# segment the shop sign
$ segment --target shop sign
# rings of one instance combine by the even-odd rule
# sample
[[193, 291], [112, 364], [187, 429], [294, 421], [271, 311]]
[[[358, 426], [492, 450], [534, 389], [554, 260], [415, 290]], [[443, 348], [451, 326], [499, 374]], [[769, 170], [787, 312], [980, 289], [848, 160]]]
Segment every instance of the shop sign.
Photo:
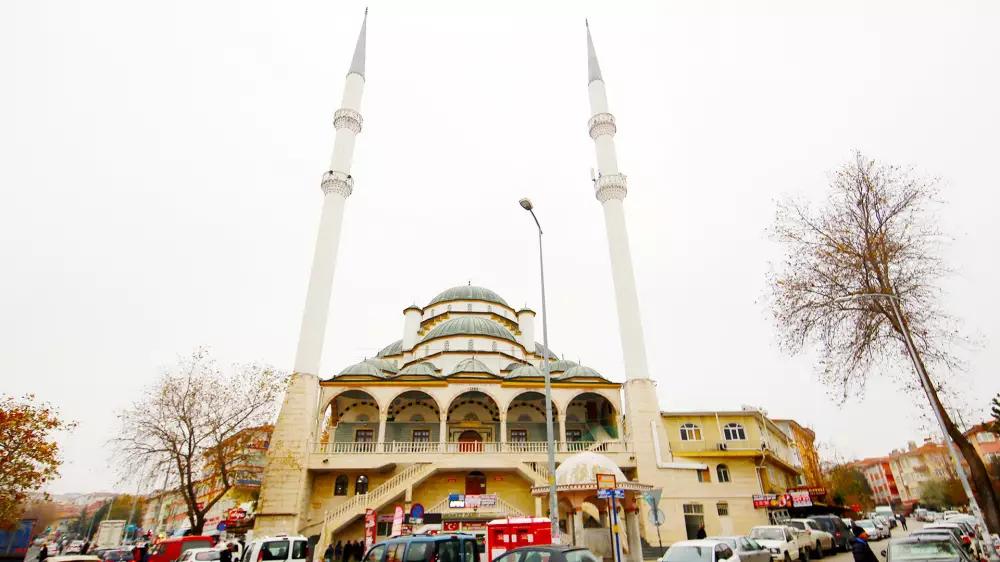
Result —
[[465, 503], [465, 496], [462, 494], [449, 494], [449, 508], [464, 508], [466, 504]]
[[467, 494], [465, 497], [465, 508], [479, 508], [481, 504], [481, 496], [477, 495]]
[[597, 486], [598, 490], [607, 489], [616, 489], [616, 478], [614, 474], [599, 473], [596, 474]]
[[497, 494], [481, 494], [480, 497], [480, 503], [481, 507], [495, 507], [497, 504]]
[[461, 523], [461, 527], [463, 531], [476, 532], [481, 532], [486, 531], [487, 527], [485, 522], [474, 522], [466, 521]]
[[402, 505], [397, 505], [394, 511], [390, 536], [400, 536], [402, 533], [402, 527], [404, 516], [404, 511]]
[[365, 542], [366, 548], [371, 548], [376, 541], [377, 531], [377, 514], [374, 509], [368, 508], [366, 510], [364, 528], [365, 526]]
[[809, 507], [813, 505], [809, 490], [803, 491], [794, 491], [790, 492], [793, 507]]
[[772, 509], [793, 507], [792, 498], [790, 494], [754, 494], [752, 497], [754, 508], [770, 508]]
[[247, 510], [238, 507], [227, 510], [225, 517], [226, 522], [230, 525], [241, 521], [247, 518]]

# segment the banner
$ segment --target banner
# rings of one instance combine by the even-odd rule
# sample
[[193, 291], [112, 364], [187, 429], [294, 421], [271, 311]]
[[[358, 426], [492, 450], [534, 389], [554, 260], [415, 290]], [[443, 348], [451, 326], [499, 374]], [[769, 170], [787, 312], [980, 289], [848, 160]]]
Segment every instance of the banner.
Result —
[[792, 503], [794, 507], [808, 507], [813, 505], [811, 498], [810, 492], [807, 490], [803, 491], [793, 491], [789, 494], [791, 497]]
[[366, 510], [364, 528], [365, 526], [365, 542], [366, 550], [372, 547], [376, 543], [377, 523], [377, 515], [375, 509], [368, 508]]
[[390, 535], [392, 537], [400, 536], [402, 533], [402, 527], [404, 516], [404, 511], [402, 506], [397, 505], [395, 509], [392, 524]]
[[753, 494], [752, 499], [754, 508], [784, 508], [793, 507], [792, 495], [788, 494]]

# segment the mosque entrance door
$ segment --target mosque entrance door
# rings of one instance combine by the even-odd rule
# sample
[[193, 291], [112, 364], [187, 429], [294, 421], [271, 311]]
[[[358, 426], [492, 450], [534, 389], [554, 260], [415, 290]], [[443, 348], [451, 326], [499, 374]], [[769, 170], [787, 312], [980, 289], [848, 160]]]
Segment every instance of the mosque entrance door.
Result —
[[472, 430], [465, 430], [459, 436], [459, 452], [482, 452], [483, 448], [483, 439], [479, 432]]

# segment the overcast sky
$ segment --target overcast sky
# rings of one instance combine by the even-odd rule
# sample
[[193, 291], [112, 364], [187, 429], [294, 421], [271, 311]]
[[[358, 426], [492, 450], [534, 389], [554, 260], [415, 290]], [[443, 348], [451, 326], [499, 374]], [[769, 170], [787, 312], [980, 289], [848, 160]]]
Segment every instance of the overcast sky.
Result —
[[[839, 407], [816, 380], [816, 356], [787, 357], [777, 349], [774, 328], [763, 302], [766, 271], [782, 252], [767, 236], [776, 199], [791, 193], [820, 200], [831, 172], [855, 150], [944, 178], [942, 228], [956, 237], [944, 256], [957, 272], [945, 282], [946, 306], [984, 346], [966, 353], [968, 372], [953, 375], [970, 408], [983, 416], [990, 396], [1000, 390], [998, 225], [1000, 4], [996, 2], [596, 2], [374, 2], [370, 4], [364, 120], [353, 169], [355, 189], [347, 204], [322, 370], [330, 375], [402, 336], [402, 308], [467, 281], [495, 290], [514, 306], [540, 307], [534, 225], [516, 201], [530, 195], [545, 229], [551, 348], [621, 381], [622, 361], [603, 217], [588, 175], [595, 160], [589, 136], [584, 18], [589, 16], [614, 115], [620, 167], [630, 177], [626, 211], [651, 369], [664, 409], [727, 409], [753, 404], [808, 425], [845, 456], [883, 454], [925, 434], [923, 413], [887, 379], [871, 384], [864, 398]], [[14, 0], [0, 3], [0, 374], [3, 393], [34, 393], [80, 423], [63, 442], [66, 462], [54, 492], [115, 489], [105, 442], [117, 429], [115, 411], [131, 403], [162, 368], [203, 344], [223, 363], [258, 360], [291, 369], [321, 204], [319, 181], [333, 145], [333, 124], [364, 6], [356, 2], [178, 1], [174, 2]]]

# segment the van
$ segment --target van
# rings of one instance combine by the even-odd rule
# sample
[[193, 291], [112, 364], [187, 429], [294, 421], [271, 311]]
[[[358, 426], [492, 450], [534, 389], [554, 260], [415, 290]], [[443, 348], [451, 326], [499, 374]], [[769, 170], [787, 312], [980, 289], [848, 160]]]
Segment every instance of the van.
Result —
[[434, 535], [412, 535], [393, 538], [372, 546], [364, 557], [363, 562], [481, 562], [480, 551], [476, 536], [465, 533], [449, 533]]
[[258, 538], [247, 544], [240, 562], [305, 562], [309, 555], [308, 539], [303, 536], [291, 536], [281, 534], [271, 537]]
[[149, 551], [149, 562], [174, 562], [178, 560], [185, 551], [196, 548], [212, 548], [215, 544], [215, 539], [210, 536], [199, 536], [195, 535], [163, 539], [154, 545]]

